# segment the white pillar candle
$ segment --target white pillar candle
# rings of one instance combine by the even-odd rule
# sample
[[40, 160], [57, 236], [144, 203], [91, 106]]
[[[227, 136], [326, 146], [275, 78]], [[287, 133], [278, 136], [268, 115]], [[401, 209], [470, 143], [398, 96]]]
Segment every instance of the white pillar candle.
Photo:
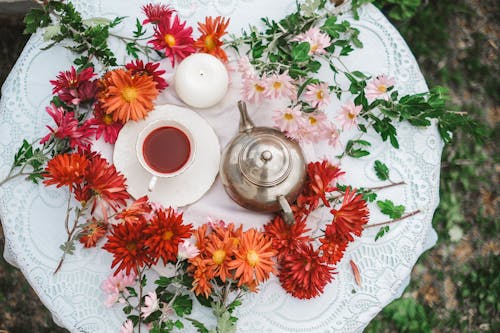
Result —
[[197, 108], [207, 108], [215, 105], [223, 99], [228, 89], [228, 84], [229, 80], [228, 73], [225, 66], [220, 60], [213, 56], [205, 53], [196, 53], [185, 58], [177, 67], [175, 72], [174, 81], [175, 89], [180, 99], [188, 105]]

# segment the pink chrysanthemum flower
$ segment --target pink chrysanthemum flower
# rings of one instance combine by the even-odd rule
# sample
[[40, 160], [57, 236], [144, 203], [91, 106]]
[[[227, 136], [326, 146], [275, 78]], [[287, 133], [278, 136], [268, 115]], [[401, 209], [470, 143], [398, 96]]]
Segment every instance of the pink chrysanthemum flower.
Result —
[[328, 132], [327, 132], [329, 120], [324, 112], [315, 112], [313, 113], [303, 114], [304, 121], [303, 129], [301, 132], [301, 136], [300, 140], [307, 143], [314, 142], [318, 142], [327, 138]]
[[325, 82], [317, 84], [311, 84], [307, 85], [305, 94], [304, 95], [304, 100], [314, 107], [320, 109], [324, 109], [330, 101], [329, 87]]
[[310, 45], [310, 55], [315, 54], [325, 54], [326, 52], [325, 48], [327, 48], [331, 43], [330, 37], [326, 33], [321, 32], [319, 28], [314, 27], [303, 33], [298, 35], [291, 40], [293, 41], [304, 42], [308, 42]]
[[265, 96], [266, 89], [265, 80], [260, 78], [256, 75], [250, 77], [243, 80], [242, 92], [242, 98], [245, 102], [254, 103], [259, 103]]
[[87, 68], [78, 73], [73, 65], [69, 71], [61, 72], [59, 74], [56, 78], [56, 80], [51, 80], [50, 82], [54, 87], [52, 91], [53, 94], [57, 94], [62, 101], [68, 104], [77, 105], [95, 98], [97, 90], [95, 82], [90, 80], [96, 75], [94, 72], [92, 67]]
[[101, 285], [101, 289], [107, 296], [105, 303], [105, 307], [110, 307], [114, 305], [118, 301], [121, 291], [126, 295], [128, 295], [127, 287], [133, 287], [136, 282], [136, 275], [133, 271], [128, 275], [123, 271], [121, 271], [115, 275], [110, 275]]
[[144, 6], [143, 5], [142, 9], [147, 18], [141, 23], [144, 25], [150, 23], [154, 24], [158, 24], [161, 20], [166, 19], [170, 19], [175, 10], [171, 9], [168, 5], [160, 4], [148, 4]]
[[116, 142], [119, 133], [124, 124], [114, 121], [111, 114], [106, 114], [98, 102], [94, 108], [94, 118], [89, 119], [89, 124], [94, 128], [97, 140], [101, 137], [103, 137], [105, 142], [112, 144]]
[[365, 94], [368, 99], [372, 100], [376, 99], [380, 97], [388, 101], [390, 97], [388, 93], [388, 89], [393, 86], [394, 86], [395, 82], [395, 78], [390, 78], [384, 75], [377, 76], [373, 80], [369, 81], [365, 89]]
[[145, 296], [144, 304], [145, 304], [141, 309], [141, 314], [142, 318], [146, 318], [156, 311], [159, 310], [159, 301], [155, 292], [151, 291]]
[[172, 67], [176, 61], [178, 62], [196, 51], [192, 34], [193, 30], [192, 27], [186, 27], [186, 22], [181, 22], [178, 16], [177, 16], [166, 19], [162, 19], [154, 28], [154, 35], [152, 40], [147, 43], [151, 43], [156, 50], [165, 52], [165, 56], [171, 59]]
[[133, 333], [134, 327], [134, 326], [133, 322], [129, 319], [125, 321], [122, 326], [119, 333]]
[[252, 77], [255, 76], [255, 69], [250, 62], [248, 57], [247, 56], [243, 56], [238, 60], [237, 64], [238, 66], [238, 70], [241, 74], [242, 78], [247, 79]]
[[357, 116], [358, 116], [362, 109], [361, 105], [357, 106], [351, 101], [341, 107], [340, 112], [336, 118], [343, 130], [350, 129], [358, 124], [358, 120]]
[[339, 141], [340, 133], [338, 129], [336, 127], [332, 122], [328, 122], [325, 132], [325, 136], [328, 140], [328, 144], [333, 147], [337, 147], [340, 143]]
[[179, 244], [178, 248], [178, 252], [177, 256], [178, 260], [183, 261], [181, 260], [190, 259], [196, 257], [200, 252], [196, 245], [192, 243], [188, 240], [184, 240], [183, 242]]
[[296, 106], [293, 108], [289, 108], [276, 110], [274, 114], [273, 119], [277, 128], [284, 132], [291, 137], [296, 137], [297, 132], [305, 125], [305, 121], [300, 110], [300, 106]]
[[51, 106], [46, 108], [46, 111], [52, 118], [58, 127], [54, 128], [46, 126], [51, 132], [41, 139], [39, 143], [43, 144], [49, 141], [53, 137], [63, 140], [64, 139], [68, 139], [71, 148], [79, 147], [84, 150], [88, 150], [92, 141], [92, 137], [95, 133], [88, 121], [80, 125], [73, 111], [68, 112], [61, 107], [56, 107], [53, 103]]
[[266, 89], [265, 93], [266, 97], [277, 98], [282, 97], [286, 97], [292, 99], [296, 99], [296, 88], [291, 77], [286, 73], [281, 74], [274, 74], [266, 79], [265, 82]]

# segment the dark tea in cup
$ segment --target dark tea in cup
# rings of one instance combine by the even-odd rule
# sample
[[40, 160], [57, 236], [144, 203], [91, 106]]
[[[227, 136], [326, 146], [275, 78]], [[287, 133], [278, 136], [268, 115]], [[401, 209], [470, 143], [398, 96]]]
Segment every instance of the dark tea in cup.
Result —
[[142, 149], [145, 161], [150, 168], [159, 173], [174, 173], [182, 168], [189, 160], [191, 153], [191, 145], [188, 137], [181, 129], [171, 126], [164, 126], [155, 129], [145, 137]]

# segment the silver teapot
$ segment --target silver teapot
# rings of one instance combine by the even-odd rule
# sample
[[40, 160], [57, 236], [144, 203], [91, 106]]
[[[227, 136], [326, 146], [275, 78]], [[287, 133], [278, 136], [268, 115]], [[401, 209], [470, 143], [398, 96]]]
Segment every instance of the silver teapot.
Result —
[[302, 189], [306, 176], [306, 163], [300, 146], [294, 141], [286, 137], [281, 131], [268, 127], [255, 127], [248, 115], [245, 102], [239, 101], [238, 106], [240, 113], [239, 133], [226, 147], [223, 153], [220, 171], [221, 180], [228, 195], [238, 204], [248, 209], [261, 212], [276, 212], [283, 209], [284, 220], [288, 223], [294, 223], [294, 218], [289, 203], [295, 201]]

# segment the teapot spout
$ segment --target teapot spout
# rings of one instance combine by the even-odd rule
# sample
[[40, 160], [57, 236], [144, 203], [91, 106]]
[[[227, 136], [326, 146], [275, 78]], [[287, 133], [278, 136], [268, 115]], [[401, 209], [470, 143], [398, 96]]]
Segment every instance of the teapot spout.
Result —
[[250, 118], [247, 111], [246, 103], [240, 100], [239, 102], [238, 100], [238, 108], [240, 112], [239, 132], [244, 132], [248, 133], [248, 132], [252, 131], [255, 126], [251, 119]]

